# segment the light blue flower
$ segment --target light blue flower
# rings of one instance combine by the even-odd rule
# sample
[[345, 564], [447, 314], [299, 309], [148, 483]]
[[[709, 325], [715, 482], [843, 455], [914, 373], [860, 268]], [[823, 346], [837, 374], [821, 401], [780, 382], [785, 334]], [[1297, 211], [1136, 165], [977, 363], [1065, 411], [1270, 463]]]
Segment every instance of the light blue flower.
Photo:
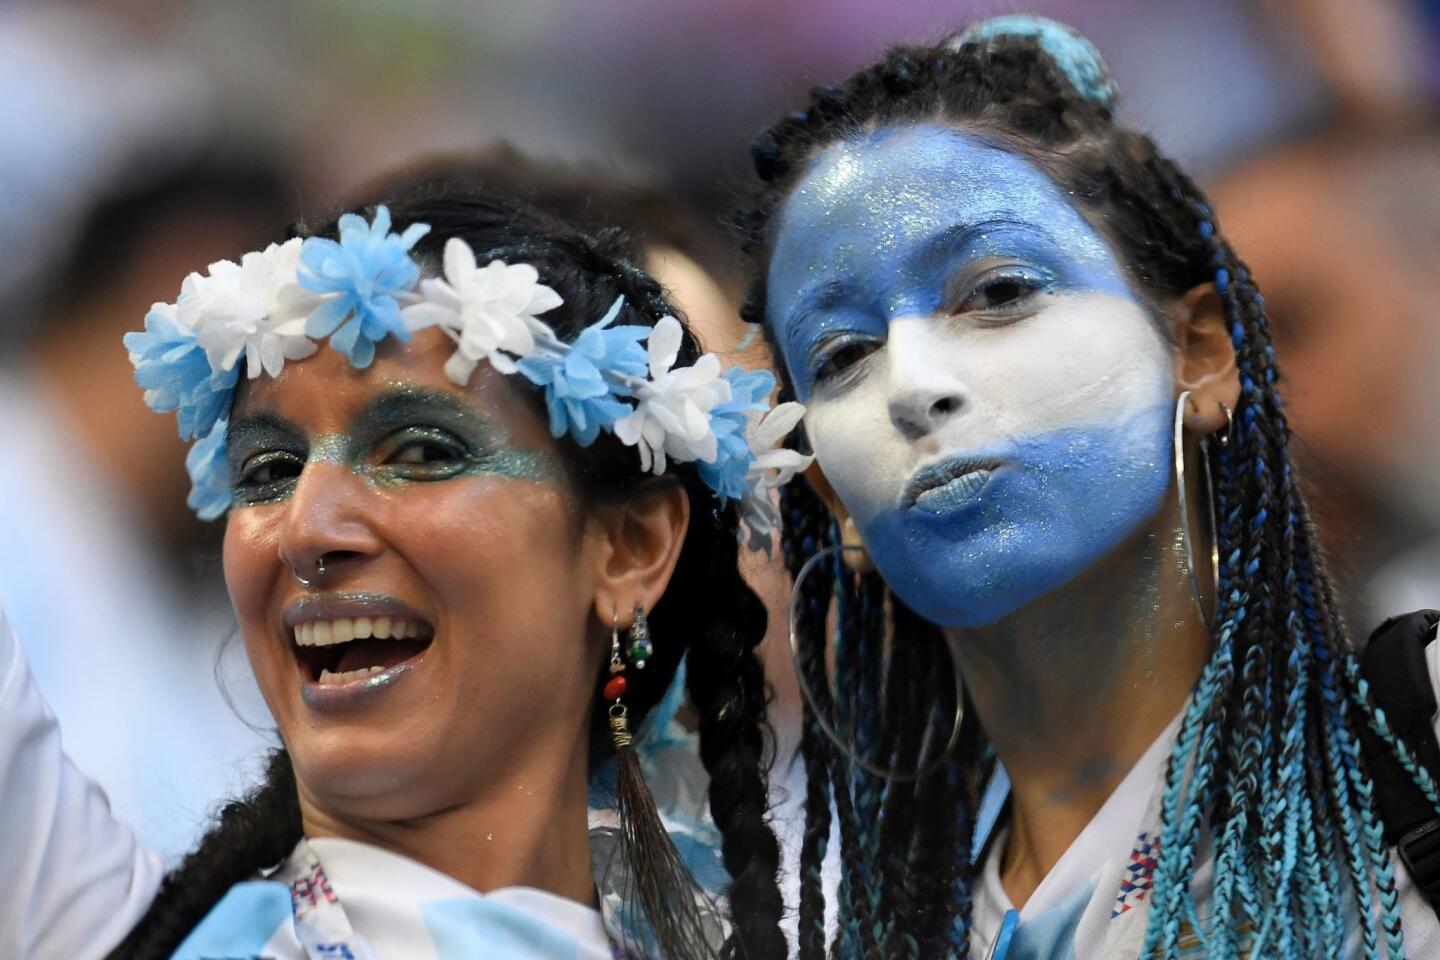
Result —
[[301, 250], [302, 268], [297, 279], [302, 287], [316, 293], [339, 294], [308, 315], [305, 331], [312, 338], [330, 337], [330, 345], [347, 356], [355, 367], [366, 368], [373, 362], [376, 343], [391, 333], [404, 342], [410, 339], [397, 297], [414, 289], [421, 271], [408, 252], [429, 230], [428, 224], [413, 224], [402, 234], [390, 233], [391, 219], [387, 207], [379, 206], [372, 224], [355, 214], [345, 214], [339, 220], [339, 241], [316, 237], [306, 239]]
[[771, 372], [733, 367], [722, 375], [731, 384], [731, 399], [715, 406], [710, 412], [710, 424], [718, 442], [718, 452], [714, 461], [696, 463], [700, 476], [721, 500], [741, 498], [748, 490], [746, 479], [754, 457], [747, 436], [751, 413], [764, 415], [768, 407], [769, 398], [776, 382]]
[[228, 422], [221, 419], [208, 434], [196, 442], [186, 454], [186, 467], [192, 481], [192, 487], [186, 503], [204, 520], [213, 520], [224, 514], [231, 504], [232, 498], [226, 444]]
[[517, 368], [533, 383], [544, 388], [551, 433], [557, 438], [568, 434], [582, 447], [592, 444], [601, 429], [608, 428], [633, 408], [616, 398], [632, 393], [609, 374], [618, 374], [644, 379], [648, 369], [648, 356], [642, 344], [649, 336], [650, 328], [645, 326], [610, 327], [624, 302], [620, 297], [601, 320], [585, 329], [564, 352], [546, 353], [521, 359]]
[[174, 304], [156, 303], [145, 317], [145, 331], [125, 334], [124, 342], [135, 368], [135, 380], [145, 391], [145, 403], [158, 412], [176, 411], [180, 436], [185, 439], [208, 434], [218, 419], [227, 415], [239, 372], [238, 363], [229, 370], [213, 371], [193, 331], [177, 320]]

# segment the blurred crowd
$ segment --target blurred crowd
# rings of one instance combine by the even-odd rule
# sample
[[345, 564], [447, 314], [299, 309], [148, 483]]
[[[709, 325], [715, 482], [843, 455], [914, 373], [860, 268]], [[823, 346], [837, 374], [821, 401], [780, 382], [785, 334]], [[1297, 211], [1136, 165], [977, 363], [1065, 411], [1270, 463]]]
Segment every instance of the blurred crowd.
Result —
[[[185, 508], [184, 448], [169, 418], [151, 416], [134, 387], [120, 335], [139, 326], [151, 301], [173, 299], [185, 273], [279, 238], [294, 218], [327, 213], [401, 166], [439, 154], [466, 155], [486, 179], [590, 224], [617, 223], [643, 238], [651, 263], [715, 351], [754, 362], [764, 351], [736, 315], [745, 270], [721, 224], [746, 181], [748, 138], [807, 87], [840, 76], [890, 42], [934, 38], [978, 16], [1018, 8], [1014, 1], [706, 0], [476, 4], [455, 0], [304, 0], [221, 5], [188, 0], [11, 1], [0, 7], [0, 459], [0, 597], [78, 764], [98, 778], [147, 846], [173, 855], [188, 848], [212, 800], [237, 790], [272, 733], [240, 650], [219, 573], [219, 525], [200, 525]], [[1038, 0], [1021, 6], [1077, 25], [1110, 59], [1127, 121], [1145, 129], [1209, 188], [1224, 226], [1266, 292], [1297, 449], [1354, 634], [1363, 635], [1389, 612], [1440, 604], [1440, 289], [1440, 2], [1434, 0]], [[789, 586], [772, 568], [754, 572], [773, 610], [782, 610]], [[771, 625], [776, 682], [788, 678], [782, 623]]]

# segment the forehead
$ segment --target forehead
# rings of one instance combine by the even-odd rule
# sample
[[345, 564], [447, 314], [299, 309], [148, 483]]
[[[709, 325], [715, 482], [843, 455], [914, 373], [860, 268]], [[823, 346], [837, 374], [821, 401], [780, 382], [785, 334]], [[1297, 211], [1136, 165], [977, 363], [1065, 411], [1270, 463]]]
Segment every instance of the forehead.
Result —
[[922, 243], [958, 226], [1009, 223], [1036, 227], [1063, 247], [1069, 257], [1100, 264], [1113, 260], [1108, 245], [1070, 203], [1064, 191], [1028, 159], [985, 140], [936, 123], [883, 128], [828, 147], [815, 156], [810, 169], [785, 201], [779, 216], [770, 271], [773, 295], [782, 299], [819, 271], [829, 274], [903, 256]]
[[453, 396], [466, 405], [483, 412], [512, 432], [537, 433], [533, 428], [540, 421], [535, 402], [525, 395], [524, 387], [506, 381], [513, 380], [482, 363], [466, 388], [455, 385], [444, 372], [444, 363], [456, 347], [439, 329], [417, 331], [408, 344], [389, 337], [378, 345], [374, 362], [362, 370], [351, 365], [347, 357], [323, 342], [316, 354], [303, 360], [287, 362], [279, 377], [262, 376], [253, 380], [243, 378], [229, 419], [233, 422], [249, 414], [268, 413], [279, 415], [309, 433], [346, 432], [354, 418], [378, 396], [406, 388]]

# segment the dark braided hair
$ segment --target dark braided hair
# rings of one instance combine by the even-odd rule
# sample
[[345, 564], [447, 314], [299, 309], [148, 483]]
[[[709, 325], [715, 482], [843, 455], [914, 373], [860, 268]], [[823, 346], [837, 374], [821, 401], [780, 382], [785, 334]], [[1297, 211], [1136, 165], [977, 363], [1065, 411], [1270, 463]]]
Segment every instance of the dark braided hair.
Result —
[[[735, 218], [754, 268], [744, 318], [766, 322], [767, 272], [777, 213], [819, 150], [886, 126], [938, 122], [981, 136], [1027, 158], [1054, 180], [1121, 255], [1138, 290], [1159, 302], [1210, 282], [1222, 299], [1241, 388], [1231, 441], [1209, 449], [1220, 564], [1213, 653], [1196, 685], [1170, 759], [1145, 957], [1178, 957], [1182, 927], [1195, 917], [1191, 879], [1204, 829], [1214, 842], [1213, 919], [1198, 931], [1212, 956], [1317, 956], [1335, 952], [1357, 908], [1365, 957], [1404, 955], [1396, 882], [1359, 737], [1364, 727], [1380, 736], [1435, 805], [1435, 786], [1370, 701], [1329, 584], [1288, 451], [1289, 436], [1263, 300], [1248, 270], [1222, 235], [1201, 190], [1145, 136], [1116, 124], [1112, 91], [1090, 47], [1090, 74], [1054, 52], [1052, 23], [1042, 31], [981, 28], [934, 46], [899, 46], [840, 85], [815, 88], [806, 105], [759, 135], [750, 149], [761, 185], [754, 204]], [[824, 904], [819, 875], [833, 802], [844, 846], [837, 937], [842, 955], [966, 957], [970, 931], [971, 841], [977, 794], [990, 760], [982, 730], [969, 721], [954, 759], [917, 783], [891, 782], [876, 824], [868, 773], [841, 765], [807, 707], [804, 745], [809, 788], [801, 865], [800, 954], [807, 960], [825, 955]], [[889, 596], [889, 626], [847, 616], [873, 589], [837, 567], [802, 584], [799, 636], [804, 668], [823, 708], [852, 724], [935, 721], [935, 712], [907, 707], [903, 697], [861, 711], [840, 670], [842, 659], [868, 649], [859, 671], [906, 670], [925, 700], [942, 705], [947, 671], [905, 648], [935, 641], [935, 630]], [[835, 538], [823, 503], [797, 479], [785, 493], [786, 559], [792, 572]], [[915, 760], [918, 736], [861, 735], [881, 761]], [[836, 699], [824, 674], [825, 619], [833, 595], [838, 595]], [[905, 835], [893, 817], [916, 827], [907, 855], [854, 838]], [[879, 636], [891, 637], [891, 650], [875, 661]], [[859, 895], [865, 884], [879, 885], [879, 901]]]
[[[733, 504], [720, 505], [692, 463], [676, 463], [666, 476], [683, 487], [694, 507], [677, 565], [666, 591], [649, 617], [655, 650], [644, 671], [629, 671], [626, 699], [632, 723], [638, 724], [668, 689], [682, 657], [688, 653], [688, 691], [698, 710], [701, 757], [710, 776], [711, 812], [722, 835], [724, 861], [732, 879], [727, 894], [734, 920], [724, 955], [759, 960], [784, 957], [786, 944], [778, 925], [782, 907], [777, 881], [779, 847], [766, 819], [764, 751], [765, 687], [755, 648], [766, 630], [766, 610], [738, 573], [738, 514]], [[565, 303], [545, 317], [562, 339], [571, 340], [602, 315], [618, 296], [626, 298], [618, 323], [652, 326], [663, 316], [677, 314], [653, 279], [631, 264], [634, 251], [618, 230], [586, 234], [539, 210], [471, 191], [446, 193], [433, 184], [387, 201], [396, 224], [427, 222], [432, 230], [416, 247], [416, 256], [435, 265], [448, 238], [462, 237], [483, 261], [494, 258], [531, 263]], [[167, 957], [232, 886], [284, 861], [301, 837], [300, 811], [293, 768], [285, 750], [271, 755], [264, 780], [247, 798], [227, 804], [196, 850], [166, 877], [155, 903], [111, 957], [156, 960]], [[567, 438], [558, 440], [583, 503], [623, 500], [655, 479], [641, 470], [637, 455], [609, 434], [583, 449]], [[704, 943], [682, 942], [650, 905], [681, 915], [693, 890], [649, 890], [642, 911], [664, 957], [698, 957]], [[593, 710], [590, 752], [593, 765], [613, 752], [605, 710]], [[687, 330], [677, 363], [693, 364], [701, 351]], [[643, 875], [654, 851], [627, 851]], [[297, 234], [331, 234], [332, 224], [298, 228]], [[647, 877], [631, 877], [639, 894], [647, 894]], [[609, 671], [596, 676], [595, 704]], [[536, 411], [544, 411], [541, 397], [534, 391]]]

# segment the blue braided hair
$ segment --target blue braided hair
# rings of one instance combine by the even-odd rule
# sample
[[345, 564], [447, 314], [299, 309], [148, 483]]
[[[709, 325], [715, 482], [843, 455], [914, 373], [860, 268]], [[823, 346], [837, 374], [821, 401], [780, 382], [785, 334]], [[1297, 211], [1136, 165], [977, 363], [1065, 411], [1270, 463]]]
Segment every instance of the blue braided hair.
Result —
[[[754, 267], [744, 315], [763, 325], [773, 217], [817, 149], [877, 126], [938, 121], [981, 131], [1046, 171], [1105, 232], [1143, 290], [1159, 302], [1208, 283], [1221, 298], [1242, 387], [1230, 443], [1209, 449], [1219, 562], [1213, 648], [1184, 713], [1165, 775], [1157, 867], [1142, 957], [1176, 958], [1183, 939], [1198, 938], [1208, 956], [1334, 957], [1354, 932], [1365, 958], [1405, 956], [1396, 879], [1359, 736], [1366, 729], [1388, 747], [1438, 810], [1437, 786], [1373, 705], [1350, 646], [1288, 449], [1290, 438], [1263, 298], [1196, 185], [1145, 136], [1115, 123], [1114, 89], [1094, 48], [1067, 27], [1027, 17], [992, 19], [933, 47], [898, 47], [839, 85], [815, 88], [807, 105], [761, 133], [750, 147], [760, 184], [753, 204], [735, 217]], [[824, 906], [818, 872], [833, 808], [840, 821], [844, 871], [839, 899], [838, 945], [844, 955], [958, 957], [968, 952], [973, 864], [970, 843], [978, 790], [992, 759], [982, 731], [970, 721], [953, 762], [917, 783], [884, 785], [877, 820], [869, 775], [843, 763], [808, 718], [805, 743], [809, 786], [801, 906], [801, 958], [817, 960], [825, 954]], [[914, 760], [939, 711], [858, 685], [852, 674], [908, 678], [910, 699], [944, 703], [947, 671], [926, 658], [943, 655], [933, 630], [890, 595], [879, 618], [865, 615], [876, 604], [862, 578], [837, 570], [802, 586], [810, 608], [798, 631], [811, 689], [825, 688], [822, 709], [837, 709], [856, 743], [892, 760]], [[833, 538], [825, 506], [798, 481], [786, 493], [786, 558], [792, 571]], [[1202, 920], [1190, 881], [1207, 837], [1214, 861], [1209, 917]], [[838, 599], [836, 653], [846, 672], [832, 689], [825, 677], [825, 616]], [[882, 838], [900, 836], [895, 817], [928, 831], [923, 848], [897, 854]], [[913, 732], [897, 734], [885, 725], [909, 724]], [[864, 896], [863, 883], [879, 886], [879, 896]], [[882, 836], [878, 853], [865, 832]]]

